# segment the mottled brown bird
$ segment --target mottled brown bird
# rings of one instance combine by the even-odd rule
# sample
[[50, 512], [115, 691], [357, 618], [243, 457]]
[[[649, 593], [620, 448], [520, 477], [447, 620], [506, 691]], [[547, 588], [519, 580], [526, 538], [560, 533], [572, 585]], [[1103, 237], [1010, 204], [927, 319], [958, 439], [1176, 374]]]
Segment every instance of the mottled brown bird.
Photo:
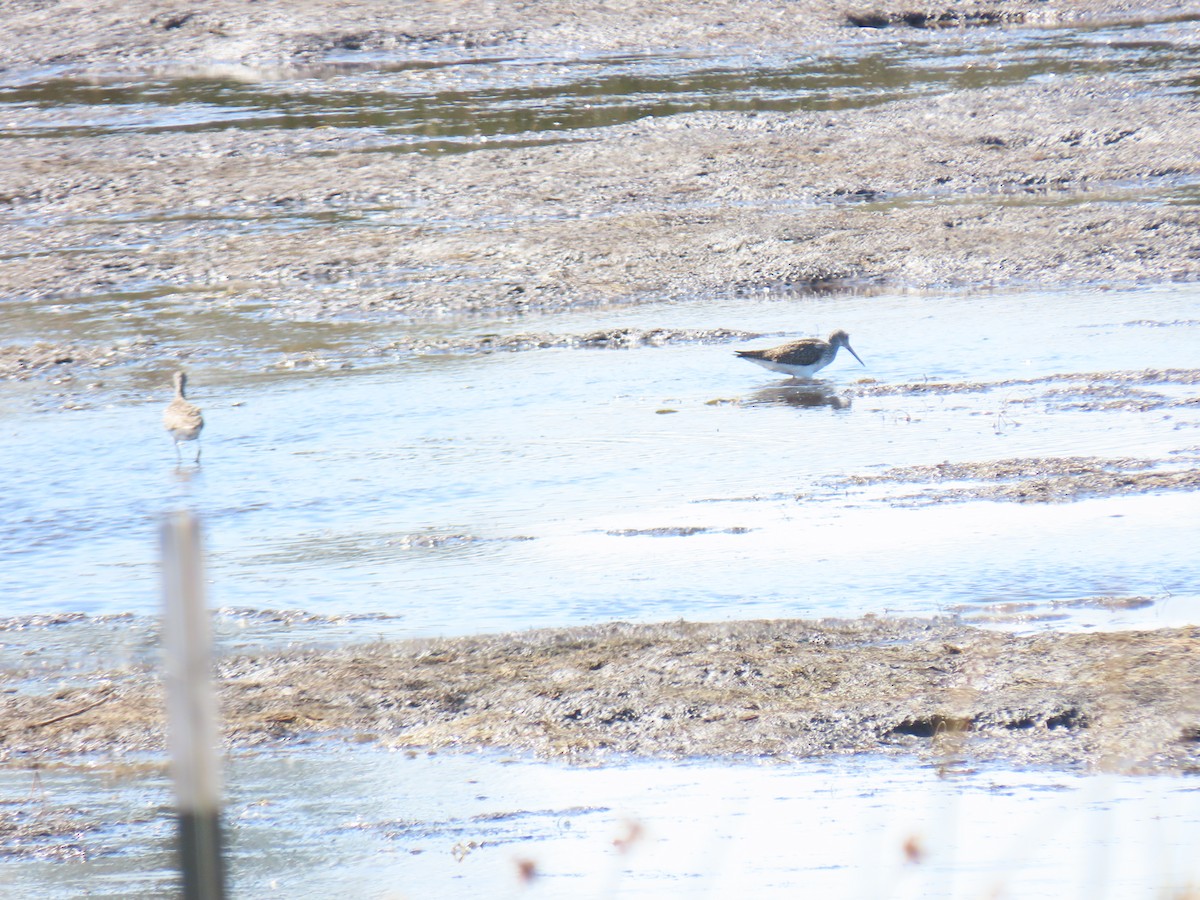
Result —
[[[185, 399], [185, 390], [188, 376], [182, 371], [177, 371], [174, 375], [175, 396], [164, 411], [163, 420], [164, 426], [174, 439], [177, 456], [177, 460], [181, 461], [180, 441], [198, 441], [204, 424], [201, 409]], [[195, 460], [198, 464], [200, 460], [200, 447], [197, 442]]]
[[737, 356], [768, 369], [790, 375], [794, 378], [811, 378], [813, 374], [830, 364], [836, 356], [839, 348], [844, 347], [862, 365], [866, 366], [851, 347], [847, 333], [841, 329], [832, 333], [827, 341], [815, 338], [805, 338], [769, 349], [736, 351]]

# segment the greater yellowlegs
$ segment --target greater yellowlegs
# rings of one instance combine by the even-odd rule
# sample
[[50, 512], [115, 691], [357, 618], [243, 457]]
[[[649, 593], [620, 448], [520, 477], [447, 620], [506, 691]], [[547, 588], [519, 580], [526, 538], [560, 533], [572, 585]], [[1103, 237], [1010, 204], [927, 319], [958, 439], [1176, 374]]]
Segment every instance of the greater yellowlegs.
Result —
[[[200, 408], [185, 399], [187, 376], [182, 370], [174, 373], [175, 396], [165, 410], [163, 416], [164, 426], [174, 439], [178, 461], [182, 459], [179, 445], [181, 441], [198, 441], [204, 424]], [[195, 461], [200, 462], [200, 447], [197, 442]]]
[[850, 346], [847, 333], [841, 329], [832, 333], [827, 341], [815, 338], [805, 338], [769, 349], [736, 351], [737, 356], [768, 369], [790, 375], [794, 378], [810, 378], [833, 361], [842, 346], [862, 365], [866, 366]]

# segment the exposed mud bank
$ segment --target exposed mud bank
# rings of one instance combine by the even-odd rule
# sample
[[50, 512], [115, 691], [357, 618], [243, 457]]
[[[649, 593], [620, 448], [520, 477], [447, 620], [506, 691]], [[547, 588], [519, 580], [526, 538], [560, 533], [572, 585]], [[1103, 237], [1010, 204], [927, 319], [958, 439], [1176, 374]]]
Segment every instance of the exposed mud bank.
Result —
[[[826, 3], [701, 3], [581, 8], [560, 4], [306, 4], [266, 17], [228, 2], [196, 8], [170, 4], [134, 15], [115, 5], [78, 14], [65, 4], [0, 4], [8, 36], [0, 67], [11, 79], [64, 78], [229, 78], [276, 84], [335, 51], [377, 66], [380, 52], [404, 59], [435, 50], [440, 61], [462, 60], [484, 47], [525, 56], [673, 50], [821, 54], [890, 53], [888, 41], [919, 38], [925, 51], [972, 77], [915, 99], [784, 112], [735, 110], [679, 114], [560, 134], [551, 143], [440, 154], [400, 152], [372, 127], [258, 126], [176, 131], [78, 128], [51, 140], [26, 127], [44, 114], [37, 103], [10, 106], [0, 147], [1, 295], [39, 302], [98, 297], [117, 304], [130, 292], [171, 290], [170, 314], [322, 321], [348, 317], [421, 317], [654, 301], [784, 286], [935, 289], [1159, 283], [1200, 277], [1197, 132], [1196, 68], [1186, 34], [1171, 31], [1196, 12], [1185, 6], [1157, 11], [1163, 67], [1132, 76], [1095, 71], [1068, 77], [1000, 76], [964, 35], [1003, 30], [915, 27], [942, 23], [946, 10], [884, 3], [861, 7]], [[970, 23], [1097, 23], [1137, 20], [1122, 3], [1005, 3], [952, 11]], [[28, 375], [30, 358], [74, 356], [83, 376], [114, 357], [53, 340], [6, 347], [0, 378]], [[122, 360], [186, 354], [186, 340], [131, 333], [118, 352]], [[852, 28], [855, 15], [889, 27]]]
[[[853, 621], [758, 621], [718, 624], [607, 625], [481, 637], [386, 643], [334, 649], [272, 652], [222, 659], [218, 666], [226, 742], [232, 747], [309, 739], [320, 734], [416, 749], [492, 747], [581, 760], [597, 760], [609, 754], [672, 757], [743, 755], [795, 758], [835, 753], [901, 753], [933, 759], [981, 759], [1120, 770], [1195, 771], [1200, 759], [1200, 710], [1192, 687], [1200, 676], [1196, 628], [1124, 633], [1020, 636], [974, 629], [950, 622], [869, 618]], [[84, 752], [116, 753], [163, 749], [162, 692], [147, 671], [94, 672], [48, 697], [31, 690], [6, 694], [0, 706], [0, 731], [8, 761]]]
[[[65, 143], [10, 137], [0, 167], [10, 216], [0, 290], [17, 297], [67, 297], [168, 285], [189, 288], [176, 305], [311, 320], [348, 315], [487, 313], [688, 297], [710, 292], [786, 286], [879, 285], [938, 288], [1167, 282], [1200, 275], [1194, 238], [1200, 219], [1195, 204], [1158, 201], [1156, 194], [1196, 184], [1200, 168], [1193, 144], [1197, 109], [1191, 98], [1133, 91], [1123, 82], [1098, 79], [986, 89], [839, 113], [689, 114], [613, 128], [559, 145], [428, 157], [363, 148], [359, 136], [272, 132], [111, 136]], [[326, 212], [363, 207], [390, 212], [392, 221], [377, 228], [321, 219]], [[256, 224], [231, 230], [226, 217]]]
[[[581, 6], [560, 0], [525, 2], [416, 2], [398, 6], [377, 0], [297, 3], [264, 12], [227, 0], [202, 6], [171, 1], [133, 8], [111, 1], [92, 4], [10, 2], [3, 4], [7, 34], [5, 61], [9, 67], [55, 65], [78, 72], [133, 64], [141, 67], [214, 64], [261, 67], [293, 67], [324, 58], [330, 52], [508, 51], [548, 49], [601, 52], [731, 44], [792, 45], [861, 27], [931, 28], [962, 25], [1045, 24], [1124, 20], [1144, 15], [1145, 6], [1117, 0], [1095, 0], [1052, 4], [1014, 0], [961, 7], [897, 2], [764, 2], [749, 6], [728, 0], [686, 0], [649, 5], [626, 3]], [[1196, 10], [1188, 3], [1155, 6], [1155, 17], [1180, 17]]]
[[[1020, 502], [1064, 502], [1085, 498], [1173, 490], [1194, 491], [1200, 488], [1200, 469], [1172, 467], [1168, 461], [1085, 458], [1067, 458], [1006, 459], [975, 463], [945, 463], [929, 466], [902, 467], [874, 475], [860, 475], [844, 479], [847, 485], [890, 483], [938, 485], [918, 493], [892, 498], [895, 506], [981, 499]], [[958, 482], [950, 487], [946, 482]]]

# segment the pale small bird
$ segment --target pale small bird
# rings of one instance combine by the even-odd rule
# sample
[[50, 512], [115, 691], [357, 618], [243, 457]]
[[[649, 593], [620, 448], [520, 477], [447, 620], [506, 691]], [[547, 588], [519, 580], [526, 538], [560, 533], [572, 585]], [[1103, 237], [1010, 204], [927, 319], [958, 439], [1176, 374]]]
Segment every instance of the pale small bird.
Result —
[[[198, 441], [204, 423], [200, 408], [185, 399], [187, 376], [183, 371], [176, 371], [174, 375], [175, 396], [164, 411], [163, 420], [164, 426], [174, 439], [178, 461], [182, 459], [179, 445], [181, 441]], [[200, 462], [200, 447], [197, 442], [195, 461]]]
[[844, 347], [861, 365], [866, 366], [851, 347], [847, 333], [841, 329], [832, 333], [827, 341], [816, 338], [805, 338], [776, 347], [762, 350], [735, 351], [737, 356], [773, 371], [781, 372], [796, 378], [811, 378], [813, 374], [830, 364], [836, 356], [839, 348]]

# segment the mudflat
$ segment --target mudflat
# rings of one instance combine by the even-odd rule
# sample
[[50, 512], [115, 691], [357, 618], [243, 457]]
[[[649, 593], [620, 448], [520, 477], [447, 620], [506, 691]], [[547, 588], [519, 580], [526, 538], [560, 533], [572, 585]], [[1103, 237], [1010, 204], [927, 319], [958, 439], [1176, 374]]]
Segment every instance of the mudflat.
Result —
[[[562, 141], [451, 153], [401, 153], [363, 127], [299, 127], [134, 133], [65, 128], [51, 139], [37, 133], [38, 105], [12, 108], [0, 139], [0, 295], [47, 302], [170, 284], [177, 314], [250, 310], [318, 322], [357, 317], [481, 314], [656, 301], [762, 288], [959, 290], [1194, 281], [1200, 273], [1197, 68], [1181, 27], [1200, 15], [1197, 5], [1157, 7], [1154, 40], [1169, 65], [1136, 76], [1102, 71], [1026, 80], [988, 80], [988, 59], [972, 57], [974, 36], [1007, 28], [1082, 29], [1138, 24], [1141, 13], [1123, 2], [985, 3], [943, 10], [893, 2], [483, 3], [301, 3], [270, 10], [219, 0], [199, 8], [172, 2], [130, 11], [126, 4], [0, 3], [6, 30], [0, 72], [12, 85], [47, 78], [73, 85], [146, 78], [279, 82], [385, 55], [507, 59], [710, 51], [799, 54], [875, 51], [915, 42], [977, 75], [938, 93], [869, 106], [789, 111], [704, 111], [577, 131]], [[1153, 771], [1194, 771], [1198, 749], [1196, 629], [1104, 634], [1007, 635], [950, 622], [867, 619], [845, 622], [608, 625], [497, 636], [260, 653], [221, 659], [218, 672], [228, 743], [240, 747], [321, 733], [415, 747], [505, 746], [550, 756], [748, 754], [786, 757], [871, 750]], [[89, 751], [162, 748], [161, 690], [148, 668], [83, 670], [48, 694], [24, 661], [6, 661], [8, 679], [27, 685], [0, 698], [0, 756], [10, 760]], [[0, 346], [0, 379], [83, 383], [102, 370], [138, 370], [212, 352], [147, 332], [116, 342], [64, 335]], [[1195, 468], [1166, 477], [1130, 460], [1023, 462], [1040, 491], [1195, 490]], [[988, 490], [1010, 471], [954, 472]], [[891, 481], [939, 481], [947, 472], [884, 472]], [[276, 223], [304, 217], [305, 227], [228, 228], [224, 221]], [[937, 385], [865, 386], [858, 393], [938, 390]], [[388, 211], [386, 224], [361, 228], [361, 209]], [[1151, 379], [1195, 382], [1194, 371]], [[1120, 402], [1149, 402], [1122, 387]]]
[[[1194, 688], [1200, 678], [1200, 628], [1180, 628], [1126, 633], [1017, 635], [944, 621], [868, 617], [850, 621], [750, 621], [719, 623], [613, 624], [450, 639], [397, 641], [321, 649], [286, 649], [223, 657], [217, 668], [225, 743], [235, 749], [324, 736], [415, 749], [497, 748], [592, 763], [613, 754], [670, 758], [711, 755], [793, 758], [852, 753], [914, 754], [932, 761], [986, 760], [1114, 771], [1195, 772], [1200, 761], [1200, 705]], [[14, 690], [0, 699], [0, 726], [5, 758], [47, 761], [65, 754], [164, 750], [164, 696], [153, 665], [82, 670], [48, 696], [35, 689]], [[32, 672], [10, 664], [5, 679], [20, 685]]]
[[[382, 54], [446, 60], [580, 58], [625, 53], [774, 53], [790, 59], [864, 54], [900, 87], [915, 74], [887, 75], [888, 58], [913, 45], [964, 76], [930, 94], [860, 107], [692, 112], [574, 131], [551, 143], [448, 153], [402, 153], [368, 127], [296, 126], [186, 130], [65, 127], [50, 140], [37, 130], [39, 103], [12, 109], [0, 145], [0, 195], [6, 228], [0, 292], [46, 299], [172, 284], [176, 310], [269, 309], [307, 321], [366, 314], [487, 313], [694, 297], [709, 292], [788, 286], [926, 288], [1135, 284], [1194, 279], [1200, 271], [1197, 206], [1188, 191], [1199, 173], [1195, 56], [1186, 52], [1190, 6], [1157, 11], [1152, 43], [1163, 65], [1133, 74], [1091, 70], [1065, 77], [988, 77], [999, 64], [976, 41], [983, 34], [1003, 45], [1007, 27], [1080, 30], [1085, 60], [1087, 29], [1141, 22], [1121, 3], [987, 3], [941, 16], [900, 5], [811, 2], [625, 4], [582, 10], [564, 3], [299, 4], [267, 16], [227, 1], [197, 9], [169, 4], [136, 13], [109, 3], [74, 16], [65, 4], [0, 3], [10, 38], [0, 53], [0, 70], [16, 81], [51, 77], [62, 85], [121, 83], [121, 79], [212, 79], [276, 85], [325, 71], [334, 52], [340, 72], [378, 64]], [[99, 359], [68, 343], [5, 349], [0, 371], [54, 369], [68, 355], [84, 370], [119, 359], [159, 358], [178, 349], [149, 340], [106, 349]], [[362, 210], [393, 212], [384, 224], [362, 221]], [[289, 218], [307, 220], [304, 228], [271, 227]]]

